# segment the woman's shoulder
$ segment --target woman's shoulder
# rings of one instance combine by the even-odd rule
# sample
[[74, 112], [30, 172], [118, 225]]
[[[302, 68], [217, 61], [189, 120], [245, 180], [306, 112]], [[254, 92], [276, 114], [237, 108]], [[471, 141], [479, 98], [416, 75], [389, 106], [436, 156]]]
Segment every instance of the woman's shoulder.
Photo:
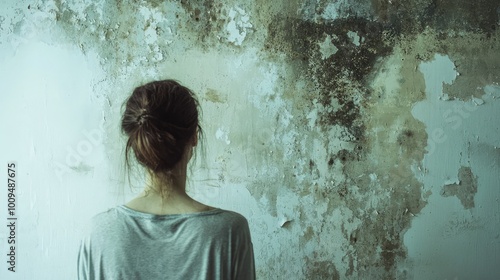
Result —
[[237, 212], [229, 210], [222, 209], [218, 209], [218, 215], [213, 215], [213, 219], [217, 219], [217, 223], [213, 220], [209, 222], [214, 225], [217, 224], [219, 228], [228, 230], [232, 232], [245, 232], [249, 231], [248, 221], [243, 215]]
[[109, 227], [113, 225], [113, 221], [116, 221], [117, 217], [117, 215], [115, 207], [113, 207], [95, 214], [83, 222], [85, 226], [85, 229], [87, 233], [94, 233], [100, 231], [105, 231], [109, 229]]
[[231, 210], [221, 209], [220, 208], [218, 209], [222, 217], [225, 217], [223, 218], [239, 223], [247, 223], [247, 219], [241, 214], [237, 212]]
[[90, 220], [91, 223], [95, 223], [97, 224], [102, 223], [106, 223], [107, 221], [115, 219], [117, 215], [117, 206], [109, 208], [108, 209], [97, 213], [92, 216]]

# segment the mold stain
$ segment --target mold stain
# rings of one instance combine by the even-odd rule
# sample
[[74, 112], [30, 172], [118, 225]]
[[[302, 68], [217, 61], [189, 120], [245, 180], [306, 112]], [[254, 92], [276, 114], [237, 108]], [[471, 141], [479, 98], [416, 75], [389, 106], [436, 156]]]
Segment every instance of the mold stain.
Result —
[[221, 17], [225, 13], [222, 3], [215, 3], [217, 2], [212, 0], [206, 1], [193, 1], [183, 0], [179, 2], [186, 12], [186, 16], [180, 17], [180, 22], [185, 25], [191, 34], [195, 34], [198, 36], [197, 41], [202, 43], [203, 48], [213, 44], [214, 37], [213, 34], [217, 34], [223, 27], [225, 20]]
[[[329, 22], [318, 23], [294, 19], [277, 17], [269, 25], [269, 35], [265, 47], [269, 51], [275, 53], [286, 53], [298, 75], [309, 83], [311, 93], [304, 97], [310, 102], [314, 101], [326, 108], [332, 106], [334, 100], [338, 103], [338, 107], [325, 112], [321, 112], [317, 125], [321, 127], [329, 127], [337, 124], [347, 127], [353, 137], [362, 139], [363, 135], [362, 123], [358, 122], [361, 104], [357, 100], [363, 100], [365, 95], [370, 94], [365, 89], [365, 77], [371, 72], [376, 60], [380, 57], [389, 54], [391, 50], [383, 40], [382, 28], [378, 23], [360, 18], [341, 19]], [[363, 43], [358, 46], [353, 43], [348, 33], [354, 30], [363, 38]], [[331, 51], [327, 52], [321, 46], [325, 44], [326, 39], [335, 47], [335, 52]]]
[[477, 1], [457, 0], [422, 0], [412, 1], [390, 0], [371, 0], [374, 14], [378, 19], [399, 32], [416, 34], [423, 32], [427, 27], [445, 34], [451, 31], [456, 31], [479, 32], [488, 34], [492, 34], [498, 27], [500, 2], [496, 1], [484, 0]]
[[217, 92], [216, 90], [212, 89], [207, 89], [207, 91], [205, 94], [204, 99], [206, 99], [208, 101], [215, 103], [223, 103], [227, 102], [227, 97]]
[[305, 261], [305, 266], [307, 269], [305, 272], [306, 279], [328, 279], [337, 280], [341, 279], [339, 274], [334, 264], [330, 261], [317, 261], [306, 258]]
[[468, 34], [467, 36], [453, 35], [449, 35], [440, 39], [440, 48], [442, 52], [447, 52], [456, 67], [456, 70], [459, 74], [451, 85], [447, 84], [443, 84], [443, 92], [447, 94], [451, 100], [460, 100], [467, 101], [473, 98], [481, 98], [484, 93], [484, 87], [488, 85], [493, 85], [498, 86], [500, 82], [500, 56], [497, 54], [500, 53], [500, 28], [491, 36], [484, 34]]
[[[425, 204], [420, 198], [420, 184], [414, 177], [410, 168], [411, 163], [422, 159], [426, 140], [425, 127], [411, 116], [411, 103], [422, 98], [423, 78], [417, 74], [417, 79], [411, 79], [414, 73], [404, 81], [398, 82], [401, 88], [408, 89], [404, 96], [394, 98], [409, 99], [401, 104], [387, 102], [387, 111], [376, 106], [384, 105], [373, 96], [379, 91], [371, 87], [372, 81], [381, 71], [382, 60], [393, 53], [395, 33], [385, 32], [383, 24], [360, 18], [350, 18], [318, 23], [280, 17], [269, 24], [269, 35], [265, 50], [271, 52], [270, 59], [274, 59], [273, 54], [285, 53], [294, 77], [289, 79], [307, 81], [307, 90], [303, 92], [286, 91], [285, 95], [297, 105], [295, 113], [298, 117], [306, 111], [304, 104], [310, 104], [308, 108], [318, 112], [315, 131], [326, 146], [335, 140], [326, 136], [336, 126], [346, 127], [347, 133], [341, 139], [354, 144], [350, 149], [334, 147], [327, 151], [331, 155], [324, 160], [327, 166], [341, 165], [340, 170], [346, 178], [338, 184], [322, 184], [315, 188], [318, 201], [328, 201], [328, 213], [343, 204], [356, 213], [356, 217], [363, 221], [358, 230], [364, 233], [362, 237], [345, 232], [345, 238], [355, 250], [347, 258], [348, 266], [341, 270], [341, 275], [356, 277], [392, 277], [395, 265], [407, 255], [400, 235], [409, 227], [411, 216], [408, 211], [417, 214]], [[393, 128], [402, 131], [400, 137], [391, 143], [387, 141], [392, 131], [387, 131], [379, 138], [371, 134], [370, 128], [388, 127], [387, 123], [375, 122], [381, 117], [390, 122], [395, 122], [394, 117], [400, 115], [401, 125]], [[380, 180], [376, 192], [370, 185], [366, 175], [367, 170], [379, 175]], [[389, 196], [390, 200], [378, 200], [377, 205], [367, 203], [373, 195], [380, 197]], [[330, 44], [335, 46], [335, 52], [325, 53], [325, 40], [330, 40]], [[416, 59], [409, 58], [402, 70], [413, 69]], [[321, 174], [325, 182], [332, 180], [337, 173]], [[381, 267], [385, 272], [375, 273], [366, 267]], [[381, 214], [373, 220], [372, 213], [378, 209]], [[303, 219], [303, 226], [307, 227], [310, 221]], [[375, 163], [379, 159], [384, 161], [382, 165]], [[382, 249], [379, 256], [376, 244]], [[359, 36], [353, 41], [353, 32]], [[324, 235], [316, 231], [317, 236]], [[382, 143], [377, 145], [377, 139]]]

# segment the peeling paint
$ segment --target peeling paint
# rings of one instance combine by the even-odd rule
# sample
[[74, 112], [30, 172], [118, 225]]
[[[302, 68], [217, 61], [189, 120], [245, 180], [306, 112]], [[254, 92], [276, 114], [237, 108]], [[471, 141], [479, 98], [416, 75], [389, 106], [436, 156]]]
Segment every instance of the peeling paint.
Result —
[[[360, 38], [357, 32], [349, 31], [347, 32], [347, 36], [351, 39], [353, 44], [356, 46], [360, 46]], [[364, 38], [361, 38], [361, 42], [364, 41]]]
[[331, 35], [327, 35], [324, 41], [319, 43], [318, 44], [320, 48], [320, 51], [322, 55], [321, 59], [326, 59], [333, 55], [337, 53], [338, 49], [332, 42], [332, 38]]
[[471, 171], [470, 167], [466, 167], [462, 166], [459, 170], [458, 175], [458, 183], [445, 185], [441, 193], [442, 197], [456, 196], [464, 207], [465, 209], [469, 209], [474, 207], [474, 196], [477, 192], [477, 181]]
[[248, 30], [250, 30], [252, 26], [249, 20], [249, 15], [242, 9], [238, 7], [235, 7], [230, 9], [228, 15], [229, 21], [226, 27], [227, 34], [227, 40], [231, 43], [235, 44], [236, 46], [240, 46], [245, 38], [247, 34]]

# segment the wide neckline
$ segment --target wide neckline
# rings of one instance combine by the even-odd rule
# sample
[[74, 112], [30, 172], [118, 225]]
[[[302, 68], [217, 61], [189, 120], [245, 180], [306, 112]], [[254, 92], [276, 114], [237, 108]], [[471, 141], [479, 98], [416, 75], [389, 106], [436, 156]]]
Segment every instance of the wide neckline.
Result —
[[156, 214], [139, 211], [131, 208], [123, 204], [116, 207], [119, 211], [120, 210], [126, 214], [138, 217], [152, 219], [165, 219], [170, 218], [191, 217], [202, 216], [216, 214], [222, 212], [223, 210], [219, 208], [216, 208], [209, 210], [198, 212], [185, 213], [171, 214]]

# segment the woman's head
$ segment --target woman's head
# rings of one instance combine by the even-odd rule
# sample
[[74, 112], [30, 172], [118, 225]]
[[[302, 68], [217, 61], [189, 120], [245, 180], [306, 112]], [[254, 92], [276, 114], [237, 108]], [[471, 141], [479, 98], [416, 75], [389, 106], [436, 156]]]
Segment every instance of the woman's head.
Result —
[[125, 153], [127, 166], [129, 166], [129, 155], [131, 148], [139, 163], [145, 167], [154, 175], [165, 175], [172, 171], [182, 159], [186, 151], [196, 144], [197, 134], [202, 132], [199, 122], [198, 115], [199, 104], [191, 90], [172, 80], [163, 80], [151, 82], [136, 88], [126, 102], [126, 107], [122, 118], [121, 129], [128, 137]]

